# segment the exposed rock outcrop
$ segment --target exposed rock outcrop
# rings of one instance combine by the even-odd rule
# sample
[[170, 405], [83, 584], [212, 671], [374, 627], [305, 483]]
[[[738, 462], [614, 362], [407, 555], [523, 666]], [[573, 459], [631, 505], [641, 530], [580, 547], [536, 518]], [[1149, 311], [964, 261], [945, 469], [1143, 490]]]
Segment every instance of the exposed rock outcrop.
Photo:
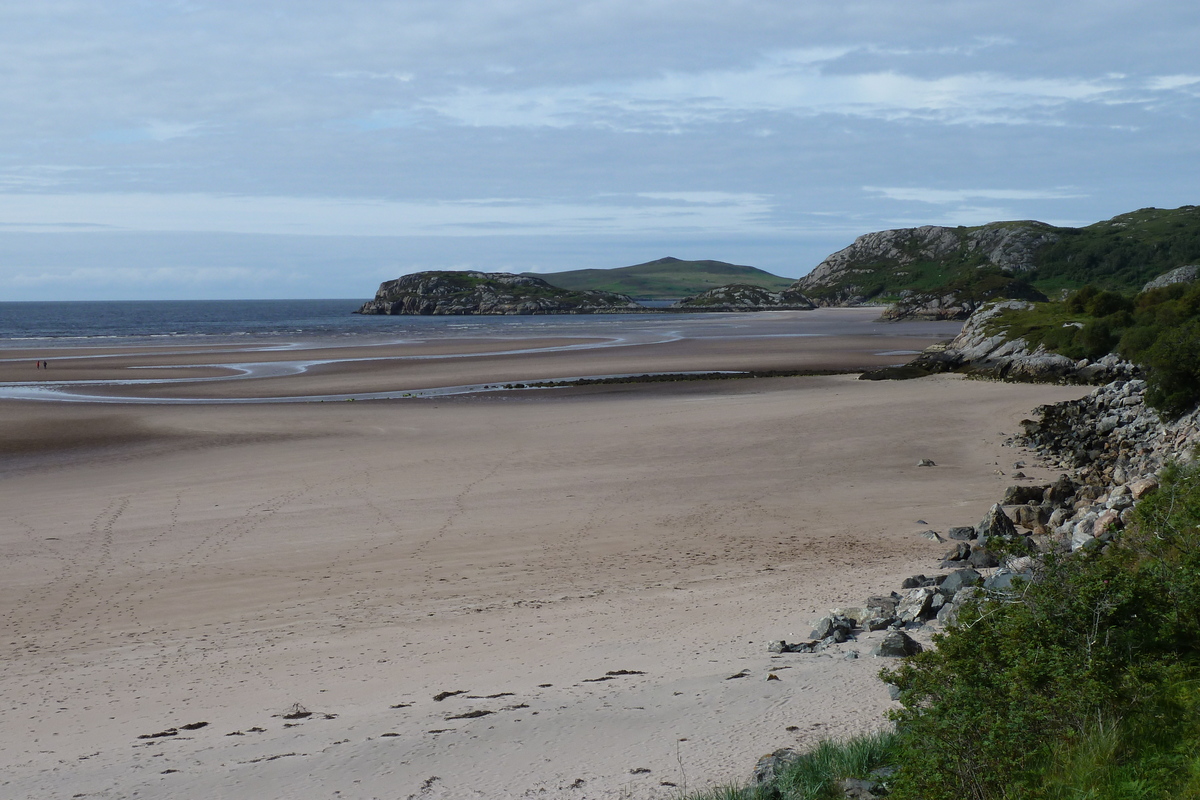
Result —
[[1194, 282], [1200, 274], [1200, 265], [1186, 265], [1169, 271], [1146, 283], [1142, 288], [1143, 292], [1158, 288], [1164, 288], [1171, 285], [1182, 283]]
[[647, 310], [625, 295], [593, 290], [572, 291], [555, 287], [538, 278], [501, 273], [486, 273], [470, 271], [431, 271], [412, 274], [381, 284], [374, 299], [364, 304], [356, 313], [364, 314], [413, 315], [514, 315], [547, 314], [637, 313]]
[[1014, 279], [1000, 279], [985, 287], [975, 287], [970, 290], [952, 290], [933, 293], [923, 293], [907, 290], [901, 292], [899, 300], [882, 312], [881, 319], [892, 321], [917, 320], [966, 320], [979, 308], [989, 301], [999, 299], [1013, 299], [1043, 302], [1049, 299], [1024, 281]]
[[885, 272], [892, 277], [917, 277], [915, 265], [932, 262], [955, 263], [969, 260], [980, 266], [990, 266], [1015, 274], [1027, 272], [1035, 267], [1034, 257], [1039, 248], [1059, 238], [1053, 227], [1040, 222], [1030, 221], [1017, 223], [996, 223], [976, 228], [955, 228], [932, 226], [874, 232], [859, 237], [849, 246], [829, 256], [810, 273], [797, 281], [792, 288], [812, 297], [821, 305], [854, 305], [869, 301], [881, 289], [880, 273]]
[[679, 301], [673, 304], [671, 308], [694, 311], [749, 311], [772, 310], [810, 310], [816, 307], [811, 300], [799, 292], [789, 289], [782, 292], [772, 292], [761, 287], [744, 284], [732, 284], [711, 289]]
[[1027, 301], [1009, 300], [981, 306], [967, 321], [958, 335], [948, 343], [928, 348], [910, 363], [900, 367], [891, 367], [864, 374], [863, 379], [903, 379], [944, 372], [963, 372], [1001, 379], [1034, 382], [1102, 383], [1118, 379], [1129, 379], [1137, 374], [1136, 366], [1111, 354], [1095, 361], [1078, 361], [1048, 350], [1042, 345], [1032, 346], [1023, 338], [1011, 338], [995, 326], [995, 320], [1004, 310], [1029, 308]]

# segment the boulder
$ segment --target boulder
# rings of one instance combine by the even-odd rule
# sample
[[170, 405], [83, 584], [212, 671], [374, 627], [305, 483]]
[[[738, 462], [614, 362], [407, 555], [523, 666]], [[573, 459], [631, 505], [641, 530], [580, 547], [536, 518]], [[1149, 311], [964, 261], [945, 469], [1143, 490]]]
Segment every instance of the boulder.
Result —
[[885, 635], [876, 648], [872, 651], [874, 655], [882, 657], [901, 657], [913, 655], [923, 650], [921, 645], [902, 631], [892, 631]]
[[951, 527], [947, 532], [948, 538], [952, 540], [965, 541], [969, 541], [976, 538], [976, 532], [974, 526], [960, 526], [956, 527]]
[[850, 619], [840, 616], [827, 616], [818, 620], [810, 638], [824, 640], [832, 637], [841, 636], [837, 641], [846, 641], [853, 628], [853, 623]]
[[1121, 527], [1120, 512], [1112, 509], [1108, 509], [1099, 514], [1093, 525], [1093, 536], [1101, 536], [1108, 532], [1117, 530]]
[[978, 585], [984, 581], [982, 575], [974, 569], [965, 568], [956, 570], [948, 575], [939, 588], [942, 595], [948, 597], [954, 597], [962, 588]]
[[760, 785], [770, 783], [785, 769], [799, 758], [800, 754], [792, 748], [782, 748], [760, 758], [755, 765], [752, 777], [753, 784]]
[[953, 562], [966, 561], [970, 556], [972, 552], [972, 546], [965, 542], [960, 541], [944, 555], [943, 560], [947, 562]]
[[1077, 486], [1067, 475], [1062, 474], [1055, 482], [1045, 489], [1043, 498], [1044, 502], [1048, 503], [1054, 506], [1064, 506], [1070, 498], [1074, 496]]
[[929, 587], [922, 587], [912, 589], [905, 593], [897, 608], [897, 616], [901, 622], [912, 622], [930, 618], [935, 615], [931, 612], [931, 597], [937, 591]]
[[871, 611], [867, 608], [863, 607], [842, 607], [830, 609], [829, 616], [834, 617], [842, 617], [848, 620], [854, 626], [859, 626], [872, 615]]
[[1045, 491], [1050, 485], [1012, 485], [1006, 491], [1001, 504], [1006, 505], [1022, 505], [1033, 502], [1041, 504]]
[[1000, 565], [999, 559], [992, 553], [985, 548], [979, 547], [975, 547], [972, 551], [966, 562], [969, 566], [978, 569], [983, 569], [997, 567]]
[[875, 616], [887, 616], [894, 615], [900, 598], [897, 594], [872, 596], [867, 599], [866, 606], [868, 610], [881, 612]]
[[1139, 500], [1157, 490], [1159, 486], [1159, 482], [1156, 476], [1151, 475], [1132, 481], [1129, 485], [1130, 491], [1134, 500]]
[[969, 586], [961, 589], [938, 611], [937, 620], [945, 625], [957, 624], [960, 610], [968, 601], [984, 599], [984, 590], [978, 586]]
[[1015, 506], [1012, 511], [1015, 524], [1031, 530], [1047, 522], [1051, 514], [1050, 507], [1042, 505], [1038, 502]]
[[1012, 589], [1014, 580], [1018, 578], [1026, 581], [1032, 579], [1032, 573], [1028, 572], [1023, 572], [1006, 569], [999, 570], [983, 582], [983, 588], [988, 592], [1007, 593]]
[[1003, 508], [998, 504], [994, 504], [977, 527], [978, 537], [985, 542], [989, 539], [995, 537], [1007, 539], [1017, 536], [1017, 531], [1011, 519], [1005, 514]]
[[846, 800], [873, 800], [880, 795], [881, 786], [878, 782], [866, 779], [846, 778], [837, 783], [841, 793], [840, 797]]

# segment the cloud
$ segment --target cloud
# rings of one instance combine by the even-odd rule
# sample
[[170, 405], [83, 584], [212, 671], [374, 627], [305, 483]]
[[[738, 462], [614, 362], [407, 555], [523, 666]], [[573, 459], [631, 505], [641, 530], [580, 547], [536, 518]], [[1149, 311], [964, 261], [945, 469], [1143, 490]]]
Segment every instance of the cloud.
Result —
[[328, 73], [329, 77], [345, 79], [388, 80], [403, 83], [411, 82], [415, 76], [412, 72], [384, 71], [380, 72], [364, 70], [343, 70]]
[[1017, 77], [995, 72], [966, 72], [926, 78], [894, 69], [844, 73], [825, 68], [851, 53], [872, 50], [858, 47], [828, 47], [774, 52], [745, 68], [685, 72], [668, 72], [656, 77], [624, 81], [497, 90], [481, 87], [463, 87], [455, 93], [425, 98], [417, 106], [458, 124], [476, 127], [566, 127], [589, 126], [629, 131], [676, 130], [682, 126], [739, 121], [752, 114], [769, 113], [807, 116], [825, 114], [888, 120], [915, 118], [951, 124], [1001, 123], [1014, 124], [1047, 121], [1047, 113], [1067, 104], [1100, 102], [1119, 96], [1130, 87], [1113, 78]]
[[115, 143], [162, 142], [184, 137], [197, 135], [200, 129], [204, 127], [203, 123], [186, 123], [152, 120], [136, 127], [105, 130], [93, 134], [92, 139], [100, 142]]
[[776, 229], [768, 220], [775, 207], [768, 197], [754, 194], [711, 192], [679, 192], [600, 196], [588, 201], [560, 202], [523, 198], [485, 198], [448, 201], [392, 201], [357, 198], [319, 198], [130, 193], [88, 194], [0, 194], [0, 216], [8, 230], [34, 232], [75, 231], [101, 225], [115, 230], [150, 232], [213, 232], [324, 236], [470, 236], [493, 235], [620, 234], [658, 232], [744, 232]]
[[1193, 86], [1200, 83], [1200, 76], [1193, 75], [1179, 74], [1180, 75], [1157, 76], [1147, 81], [1147, 87], [1153, 91], [1168, 91]]
[[1087, 198], [1087, 195], [1063, 190], [966, 189], [949, 190], [920, 187], [884, 187], [864, 186], [863, 190], [892, 200], [921, 202], [931, 204], [958, 204], [973, 200], [1000, 200], [1033, 201]]

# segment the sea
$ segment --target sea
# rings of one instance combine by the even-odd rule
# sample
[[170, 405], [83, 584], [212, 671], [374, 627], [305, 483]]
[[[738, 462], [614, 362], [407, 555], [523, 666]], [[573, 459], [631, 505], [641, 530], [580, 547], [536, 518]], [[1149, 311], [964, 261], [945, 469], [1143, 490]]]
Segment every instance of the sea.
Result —
[[[776, 312], [721, 314], [706, 313], [684, 314], [670, 313], [512, 316], [398, 316], [354, 314], [362, 299], [2, 302], [0, 302], [0, 347], [19, 348], [189, 344], [238, 342], [251, 345], [321, 343], [347, 344], [456, 338], [605, 337], [624, 338], [636, 333], [655, 339], [668, 334], [674, 337], [751, 336], [783, 333], [770, 321], [779, 319]], [[880, 323], [866, 316], [854, 320], [832, 319], [827, 314], [789, 314], [787, 335], [898, 334], [895, 324]], [[906, 323], [904, 333], [953, 335], [961, 323]]]

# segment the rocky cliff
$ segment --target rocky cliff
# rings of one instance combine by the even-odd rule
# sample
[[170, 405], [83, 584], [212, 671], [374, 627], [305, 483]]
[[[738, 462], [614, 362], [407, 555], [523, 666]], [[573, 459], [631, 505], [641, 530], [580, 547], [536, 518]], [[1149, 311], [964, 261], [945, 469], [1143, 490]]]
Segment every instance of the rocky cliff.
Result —
[[374, 299], [364, 304], [356, 313], [366, 314], [413, 315], [521, 315], [544, 314], [635, 313], [647, 311], [625, 295], [593, 290], [572, 291], [555, 287], [538, 278], [502, 273], [486, 273], [470, 271], [429, 271], [404, 276], [381, 284]]
[[931, 226], [875, 232], [859, 237], [849, 246], [829, 256], [810, 273], [796, 282], [792, 288], [808, 295], [822, 305], [850, 305], [863, 303], [929, 278], [948, 280], [958, 273], [987, 267], [1014, 274], [1029, 272], [1036, 267], [1035, 255], [1042, 246], [1059, 240], [1057, 229], [1043, 223], [1029, 222], [995, 223], [975, 228], [955, 228]]
[[691, 311], [750, 311], [773, 310], [811, 310], [816, 306], [811, 300], [799, 292], [789, 289], [779, 292], [773, 292], [758, 286], [743, 284], [733, 284], [714, 288], [676, 302], [670, 308]]

